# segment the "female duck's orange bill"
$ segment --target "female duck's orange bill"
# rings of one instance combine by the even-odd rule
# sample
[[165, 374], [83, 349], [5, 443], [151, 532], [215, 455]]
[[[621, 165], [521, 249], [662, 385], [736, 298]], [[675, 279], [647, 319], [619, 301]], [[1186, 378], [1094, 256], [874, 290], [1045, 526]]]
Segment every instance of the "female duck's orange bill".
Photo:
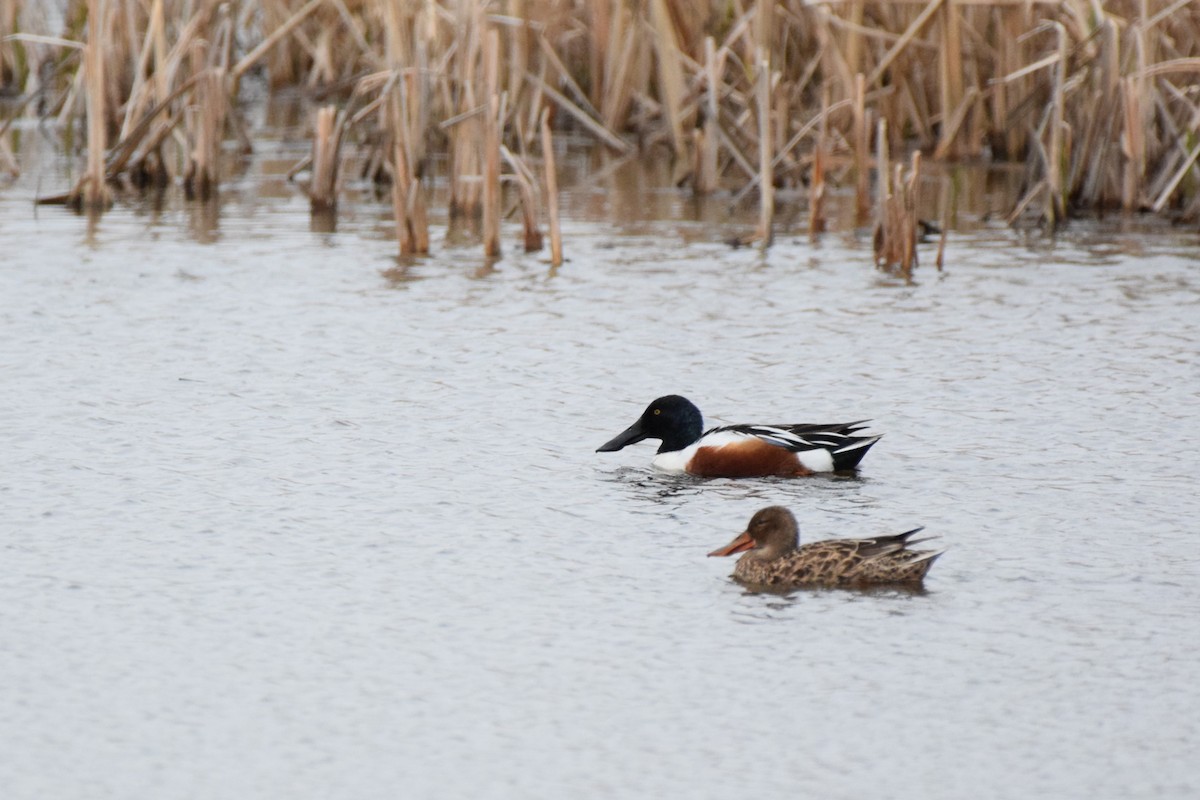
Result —
[[710, 552], [707, 556], [727, 556], [743, 552], [755, 548], [755, 542], [751, 537], [748, 531], [742, 533], [729, 544], [722, 548]]

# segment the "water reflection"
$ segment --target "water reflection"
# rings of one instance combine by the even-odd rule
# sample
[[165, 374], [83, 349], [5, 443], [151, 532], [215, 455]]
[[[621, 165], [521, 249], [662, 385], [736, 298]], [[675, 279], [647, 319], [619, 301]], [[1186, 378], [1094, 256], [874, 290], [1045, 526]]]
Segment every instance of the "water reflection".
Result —
[[221, 209], [221, 194], [218, 189], [212, 188], [208, 197], [204, 199], [194, 199], [185, 201], [185, 207], [187, 216], [188, 230], [194, 240], [202, 244], [211, 244], [217, 242], [220, 237]]
[[[338, 216], [336, 208], [323, 208], [321, 209], [313, 209], [310, 214], [309, 230], [313, 233], [318, 234], [333, 234], [337, 232], [337, 224]], [[327, 244], [331, 244], [331, 239], [322, 239]]]

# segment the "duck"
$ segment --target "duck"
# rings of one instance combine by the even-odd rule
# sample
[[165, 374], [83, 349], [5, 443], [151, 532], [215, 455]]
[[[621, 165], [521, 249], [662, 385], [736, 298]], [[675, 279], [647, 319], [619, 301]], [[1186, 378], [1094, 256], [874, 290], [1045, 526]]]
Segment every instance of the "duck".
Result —
[[920, 527], [902, 533], [865, 539], [842, 539], [824, 540], [800, 545], [798, 524], [792, 512], [783, 506], [771, 506], [760, 510], [753, 515], [745, 531], [727, 545], [711, 552], [708, 556], [728, 556], [743, 552], [735, 567], [733, 577], [744, 584], [784, 589], [812, 586], [820, 587], [894, 585], [918, 586], [943, 550], [909, 550], [910, 546], [935, 537], [913, 540], [909, 538], [925, 529]]
[[631, 426], [598, 448], [596, 452], [613, 452], [646, 439], [658, 439], [662, 442], [651, 464], [662, 472], [709, 477], [737, 478], [774, 476], [797, 477], [823, 472], [845, 472], [855, 470], [865, 453], [880, 439], [882, 435], [855, 435], [868, 421], [833, 424], [785, 424], [777, 425], [743, 424], [720, 426], [704, 431], [702, 415], [695, 404], [680, 395], [668, 395], [655, 399]]

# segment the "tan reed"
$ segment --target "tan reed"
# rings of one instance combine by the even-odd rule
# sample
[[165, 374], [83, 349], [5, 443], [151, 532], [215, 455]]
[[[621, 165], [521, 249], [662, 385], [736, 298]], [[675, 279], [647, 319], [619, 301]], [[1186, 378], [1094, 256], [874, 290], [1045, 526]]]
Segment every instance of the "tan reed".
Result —
[[[473, 221], [491, 208], [487, 230], [469, 233], [498, 245], [500, 186], [509, 181], [522, 193], [522, 170], [501, 153], [520, 154], [539, 134], [542, 109], [549, 104], [552, 135], [568, 129], [616, 152], [671, 157], [675, 178], [700, 195], [728, 189], [737, 201], [757, 189], [760, 240], [770, 242], [775, 186], [797, 187], [804, 177], [833, 192], [851, 175], [857, 220], [864, 220], [871, 185], [894, 179], [878, 160], [877, 120], [884, 120], [889, 151], [946, 161], [989, 158], [1025, 164], [1028, 180], [1008, 216], [1016, 224], [1058, 225], [1074, 214], [1100, 210], [1154, 211], [1192, 220], [1200, 216], [1200, 4], [1179, 0], [827, 0], [821, 3], [694, 0], [443, 0], [402, 4], [389, 0], [265, 0], [255, 4], [206, 0], [69, 0], [63, 31], [23, 31], [20, 0], [1, 1], [0, 24], [12, 31], [0, 52], [0, 89], [19, 93], [36, 82], [31, 58], [82, 48], [81, 57], [57, 57], [38, 102], [21, 107], [65, 127], [86, 118], [86, 168], [74, 194], [80, 204], [104, 204], [108, 184], [181, 182], [198, 197], [220, 184], [222, 147], [241, 134], [237, 95], [247, 77], [309, 92], [343, 112], [342, 158], [372, 163], [372, 177], [410, 181], [395, 194], [398, 209], [417, 210], [429, 147], [448, 152], [450, 217]], [[408, 99], [403, 114], [387, 99], [402, 83]], [[316, 114], [314, 136], [333, 142]], [[495, 51], [482, 52], [494, 33]], [[373, 110], [359, 118], [356, 103]]]

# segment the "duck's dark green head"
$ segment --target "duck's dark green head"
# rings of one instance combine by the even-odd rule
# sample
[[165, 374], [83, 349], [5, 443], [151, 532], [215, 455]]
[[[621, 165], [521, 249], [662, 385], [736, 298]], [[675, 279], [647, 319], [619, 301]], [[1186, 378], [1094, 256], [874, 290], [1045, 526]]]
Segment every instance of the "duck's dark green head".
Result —
[[659, 398], [652, 402], [637, 421], [624, 431], [597, 449], [597, 453], [621, 450], [626, 446], [647, 439], [659, 439], [662, 443], [658, 453], [681, 450], [699, 439], [703, 430], [702, 416], [698, 408], [686, 398], [676, 395], [667, 395]]

